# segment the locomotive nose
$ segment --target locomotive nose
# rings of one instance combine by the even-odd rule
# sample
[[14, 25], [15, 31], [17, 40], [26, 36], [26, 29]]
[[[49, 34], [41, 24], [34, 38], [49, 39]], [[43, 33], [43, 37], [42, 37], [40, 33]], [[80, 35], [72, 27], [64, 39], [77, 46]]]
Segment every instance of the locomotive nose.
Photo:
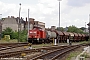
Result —
[[33, 38], [35, 36], [30, 36], [28, 37]]

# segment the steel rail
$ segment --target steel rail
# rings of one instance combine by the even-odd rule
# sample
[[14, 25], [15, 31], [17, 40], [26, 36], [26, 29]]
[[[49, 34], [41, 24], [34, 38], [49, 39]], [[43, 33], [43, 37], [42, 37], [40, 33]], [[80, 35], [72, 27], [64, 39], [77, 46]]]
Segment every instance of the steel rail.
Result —
[[81, 46], [75, 46], [75, 47], [68, 49], [60, 53], [52, 58], [51, 60], [55, 60], [56, 59], [62, 55], [63, 55], [68, 52], [72, 51], [72, 50], [77, 48]]
[[44, 56], [48, 55], [55, 52], [63, 50], [70, 47], [69, 45], [68, 47], [66, 47], [54, 50], [41, 55], [35, 57], [30, 60], [33, 60], [40, 59]]

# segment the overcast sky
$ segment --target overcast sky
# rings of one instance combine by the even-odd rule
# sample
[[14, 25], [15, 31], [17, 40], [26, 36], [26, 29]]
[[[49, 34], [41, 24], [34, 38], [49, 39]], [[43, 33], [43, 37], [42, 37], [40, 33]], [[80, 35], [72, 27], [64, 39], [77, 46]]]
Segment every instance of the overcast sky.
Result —
[[[36, 22], [37, 21], [45, 22], [46, 26], [46, 27], [57, 26], [58, 28], [59, 24], [59, 20], [58, 18], [59, 12], [58, 14], [59, 10], [59, 4], [58, 0], [0, 0], [0, 14], [2, 14], [2, 16], [0, 16], [1, 17], [13, 16], [18, 17], [19, 15], [19, 10], [20, 6], [19, 3], [21, 3], [21, 15], [23, 18], [27, 17], [27, 12], [29, 8], [30, 10], [30, 18], [35, 18]], [[63, 27], [74, 25], [77, 27], [85, 27], [85, 21], [87, 25], [88, 21], [89, 22], [90, 6], [90, 0], [63, 0], [59, 2], [61, 3], [60, 7], [61, 8], [60, 11], [61, 9], [60, 13], [61, 15], [60, 26]]]

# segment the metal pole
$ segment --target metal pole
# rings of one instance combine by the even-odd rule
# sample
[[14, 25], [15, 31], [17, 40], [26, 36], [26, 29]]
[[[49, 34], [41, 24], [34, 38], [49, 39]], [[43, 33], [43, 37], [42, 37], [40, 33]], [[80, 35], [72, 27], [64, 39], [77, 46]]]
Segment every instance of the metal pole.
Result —
[[85, 23], [85, 34], [86, 32], [86, 21]]
[[20, 35], [20, 28], [21, 30], [20, 25], [20, 15], [21, 7], [21, 3], [18, 5], [20, 5], [19, 12], [18, 24], [18, 42], [20, 42], [19, 36], [20, 38], [19, 33]]
[[0, 14], [0, 19], [2, 19], [2, 14]]
[[89, 15], [89, 41], [90, 39], [90, 13]]
[[19, 17], [18, 19], [18, 43], [19, 41]]
[[[58, 0], [59, 2], [59, 32], [60, 30], [60, 1], [62, 0]], [[58, 40], [58, 45], [59, 43], [59, 38]]]
[[29, 22], [30, 24], [29, 19], [29, 8], [28, 10], [28, 29], [27, 40], [28, 42], [29, 31], [30, 25]]
[[19, 18], [20, 28], [20, 32], [21, 30], [21, 19], [20, 15], [21, 9], [21, 3], [18, 5], [20, 5], [19, 14]]
[[60, 0], [59, 1], [59, 30], [60, 28]]
[[[0, 39], [1, 41], [1, 36], [2, 28], [1, 26], [0, 35]], [[0, 14], [0, 20], [2, 20], [2, 14]]]
[[90, 13], [89, 15], [89, 23], [90, 21]]

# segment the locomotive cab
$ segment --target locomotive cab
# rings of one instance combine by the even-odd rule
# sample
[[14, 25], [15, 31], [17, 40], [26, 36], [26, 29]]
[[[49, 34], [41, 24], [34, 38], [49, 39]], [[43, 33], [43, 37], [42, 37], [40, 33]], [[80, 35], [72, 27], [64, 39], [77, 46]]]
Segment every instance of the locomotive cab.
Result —
[[40, 36], [39, 37], [40, 32], [36, 29], [32, 29], [34, 30], [29, 30], [28, 42], [32, 43], [36, 40], [39, 40]]
[[42, 40], [46, 38], [45, 31], [40, 30], [42, 29], [35, 28], [31, 30], [29, 30], [28, 42], [33, 43], [34, 42], [35, 43], [42, 42]]

